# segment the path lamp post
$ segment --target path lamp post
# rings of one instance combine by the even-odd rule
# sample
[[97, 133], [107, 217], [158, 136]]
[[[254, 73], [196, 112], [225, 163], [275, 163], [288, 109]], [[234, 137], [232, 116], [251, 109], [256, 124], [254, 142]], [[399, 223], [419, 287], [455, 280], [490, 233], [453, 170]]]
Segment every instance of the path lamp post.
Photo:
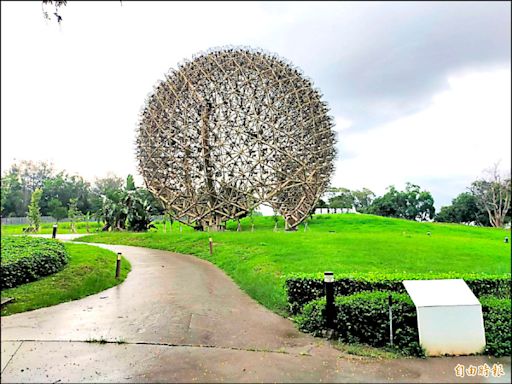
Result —
[[213, 254], [213, 241], [211, 237], [209, 239], [209, 246], [210, 256], [214, 255]]
[[334, 299], [334, 277], [333, 272], [327, 271], [324, 274], [324, 287], [326, 299], [326, 324], [329, 329], [333, 329], [334, 327], [335, 310]]
[[116, 269], [115, 278], [118, 279], [119, 279], [121, 271], [121, 252], [118, 252], [117, 254]]
[[389, 322], [390, 346], [393, 346], [393, 334], [392, 315], [392, 298], [391, 294], [389, 294], [388, 299], [388, 306], [389, 318]]
[[54, 224], [52, 230], [52, 239], [55, 239], [56, 238], [57, 230], [57, 224]]

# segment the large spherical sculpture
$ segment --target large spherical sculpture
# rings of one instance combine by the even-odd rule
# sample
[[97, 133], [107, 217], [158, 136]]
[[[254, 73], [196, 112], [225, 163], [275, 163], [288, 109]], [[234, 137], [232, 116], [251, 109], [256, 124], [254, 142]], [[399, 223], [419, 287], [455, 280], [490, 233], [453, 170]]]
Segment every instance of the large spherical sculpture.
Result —
[[200, 229], [221, 230], [228, 219], [234, 219], [247, 215], [257, 204], [268, 203], [285, 218], [287, 229], [293, 229], [308, 216], [327, 186], [333, 170], [333, 161], [335, 157], [333, 123], [319, 92], [312, 87], [312, 83], [295, 68], [274, 55], [249, 49], [236, 48], [211, 50], [179, 65], [178, 70], [172, 70], [154, 88], [141, 113], [136, 144], [139, 170], [149, 190], [161, 199], [168, 210], [177, 220]]

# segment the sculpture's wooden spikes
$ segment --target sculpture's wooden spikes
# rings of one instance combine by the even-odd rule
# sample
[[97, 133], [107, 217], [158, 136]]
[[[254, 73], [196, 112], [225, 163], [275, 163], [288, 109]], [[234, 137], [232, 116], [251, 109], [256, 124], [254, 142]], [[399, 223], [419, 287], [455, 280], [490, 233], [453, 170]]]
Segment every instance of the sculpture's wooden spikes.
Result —
[[139, 168], [149, 190], [159, 197], [172, 215], [179, 221], [200, 229], [221, 230], [227, 220], [243, 216], [260, 203], [268, 203], [286, 219], [287, 229], [293, 230], [308, 216], [327, 186], [332, 173], [335, 154], [333, 124], [327, 108], [318, 91], [312, 88], [312, 82], [277, 56], [247, 49], [229, 48], [198, 54], [193, 61], [184, 61], [177, 70], [170, 70], [149, 96], [141, 113], [136, 143]]

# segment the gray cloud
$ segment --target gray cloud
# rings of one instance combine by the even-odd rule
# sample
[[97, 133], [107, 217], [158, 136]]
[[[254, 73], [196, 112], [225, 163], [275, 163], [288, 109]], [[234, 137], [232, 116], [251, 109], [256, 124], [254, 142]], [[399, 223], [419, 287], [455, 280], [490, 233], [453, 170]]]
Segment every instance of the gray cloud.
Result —
[[[354, 129], [363, 129], [423, 108], [428, 104], [433, 94], [442, 91], [447, 85], [446, 79], [449, 74], [469, 69], [479, 69], [483, 67], [510, 66], [511, 50], [511, 4], [507, 2], [405, 2], [343, 3], [323, 3], [303, 14], [303, 20], [292, 24], [280, 38], [283, 50], [309, 74], [324, 93], [334, 114], [346, 116], [355, 122]], [[270, 4], [265, 6], [271, 12], [283, 11], [277, 6]]]

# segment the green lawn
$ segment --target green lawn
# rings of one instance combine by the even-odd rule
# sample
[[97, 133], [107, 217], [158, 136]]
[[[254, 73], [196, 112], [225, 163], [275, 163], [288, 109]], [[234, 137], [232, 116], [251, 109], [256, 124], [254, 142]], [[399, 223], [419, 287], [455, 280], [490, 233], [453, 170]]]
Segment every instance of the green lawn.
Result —
[[117, 255], [111, 251], [93, 246], [80, 244], [64, 243], [69, 255], [69, 262], [63, 270], [39, 280], [10, 289], [2, 290], [2, 297], [14, 297], [15, 301], [5, 306], [1, 311], [2, 316], [49, 306], [64, 302], [78, 299], [104, 290], [120, 283], [125, 279], [131, 267], [126, 259], [122, 259], [121, 279], [115, 280], [115, 270]]
[[[11, 225], [12, 224], [6, 225], [1, 224], [1, 236], [19, 234], [24, 234], [23, 229], [29, 227], [29, 224]], [[90, 233], [99, 232], [103, 226], [103, 223], [89, 222], [88, 227], [86, 222], [80, 222], [75, 224], [77, 232], [76, 233], [87, 233], [87, 226]], [[75, 233], [70, 230], [70, 223], [68, 222], [57, 223], [58, 227], [58, 233], [63, 234]], [[38, 234], [51, 234], [55, 223], [42, 223]]]
[[[488, 273], [497, 274], [510, 272], [510, 245], [503, 242], [505, 236], [510, 236], [510, 231], [501, 229], [474, 227], [453, 224], [423, 223], [367, 215], [340, 214], [336, 215], [314, 215], [305, 233], [302, 225], [297, 232], [284, 232], [282, 219], [277, 233], [272, 231], [274, 224], [271, 217], [255, 217], [255, 231], [251, 233], [249, 219], [243, 219], [242, 232], [236, 232], [236, 223], [229, 223], [227, 232], [219, 233], [195, 232], [185, 226], [181, 233], [175, 223], [172, 232], [163, 233], [162, 226], [148, 233], [112, 232], [81, 237], [78, 241], [131, 245], [168, 250], [195, 255], [212, 262], [222, 269], [252, 297], [267, 307], [283, 315], [288, 311], [284, 287], [284, 276], [296, 272], [316, 273], [331, 270], [335, 273], [396, 272], [427, 273], [431, 272]], [[214, 256], [209, 256], [208, 239], [211, 235], [214, 241]]]

